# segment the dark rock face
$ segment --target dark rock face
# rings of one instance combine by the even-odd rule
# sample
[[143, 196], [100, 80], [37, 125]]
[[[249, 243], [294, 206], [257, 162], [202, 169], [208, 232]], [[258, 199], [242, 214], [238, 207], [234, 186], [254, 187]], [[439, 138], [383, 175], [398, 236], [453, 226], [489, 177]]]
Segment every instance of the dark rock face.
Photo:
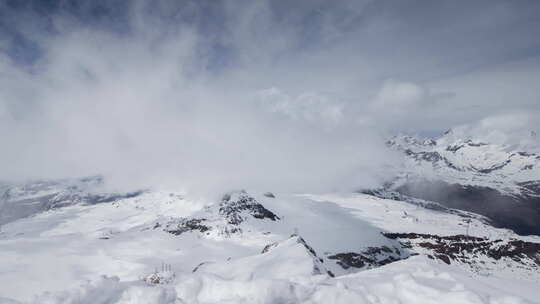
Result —
[[246, 192], [242, 191], [235, 200], [231, 199], [231, 195], [228, 194], [223, 197], [219, 207], [219, 213], [226, 218], [229, 224], [238, 225], [243, 222], [246, 218], [241, 214], [246, 213], [258, 219], [268, 219], [274, 221], [279, 220], [279, 217], [266, 208], [252, 197], [247, 194]]
[[[222, 235], [229, 235], [242, 232], [240, 225], [250, 217], [260, 220], [267, 220], [276, 221], [280, 219], [276, 214], [266, 208], [252, 197], [248, 195], [244, 190], [233, 195], [229, 194], [224, 195], [220, 203], [216, 205], [208, 207], [205, 211], [205, 217], [191, 217], [178, 219], [168, 223], [165, 226], [164, 231], [177, 235], [187, 232], [197, 232], [204, 233], [217, 228]], [[220, 225], [216, 226], [216, 223], [221, 223], [225, 220], [225, 225]]]
[[338, 260], [337, 263], [338, 264], [345, 269], [347, 269], [351, 267], [358, 268], [362, 268], [366, 265], [367, 261], [366, 262], [367, 258], [360, 254], [352, 252], [349, 252], [345, 253], [340, 253], [333, 255], [327, 257], [330, 259]]
[[[457, 171], [463, 171], [463, 170], [455, 166], [451, 161], [444, 157], [438, 152], [434, 151], [425, 151], [415, 152], [410, 149], [405, 149], [403, 152], [408, 156], [417, 161], [424, 161], [429, 162], [435, 164], [439, 162], [443, 162], [446, 166], [451, 168]], [[454, 148], [448, 147], [447, 150], [452, 152], [458, 151], [452, 149], [458, 149], [462, 147]]]
[[301, 237], [298, 235], [294, 234], [290, 236], [293, 237], [297, 237], [297, 242], [303, 245], [306, 250], [314, 257], [322, 263], [324, 263], [324, 260], [318, 256], [316, 252], [312, 247], [308, 245], [306, 241]]
[[261, 254], [268, 252], [273, 248], [279, 245], [278, 241], [273, 243], [269, 244], [265, 246], [261, 252]]
[[511, 162], [510, 160], [507, 160], [502, 163], [497, 165], [495, 165], [489, 168], [480, 169], [473, 167], [471, 168], [478, 172], [480, 173], [487, 174], [497, 170], [499, 170], [503, 168]]
[[424, 180], [406, 184], [395, 189], [399, 193], [409, 196], [438, 202], [447, 207], [469, 211], [477, 213], [486, 216], [491, 219], [492, 223], [495, 227], [508, 228], [521, 235], [529, 235], [533, 234], [540, 235], [540, 183], [536, 182], [530, 182], [520, 185], [524, 190], [521, 195], [516, 195], [512, 196], [503, 194], [494, 189], [484, 187], [454, 184], [450, 184], [440, 181], [430, 181]]
[[401, 251], [397, 248], [390, 248], [386, 246], [380, 247], [371, 247], [364, 251], [359, 253], [353, 252], [338, 253], [327, 257], [330, 259], [337, 260], [336, 263], [345, 269], [354, 268], [370, 268], [382, 266], [408, 257], [409, 255]]
[[203, 224], [206, 220], [204, 219], [182, 219], [175, 228], [171, 229], [169, 228], [165, 228], [164, 231], [168, 232], [175, 235], [180, 235], [183, 233], [191, 231], [198, 231], [202, 233], [203, 233], [211, 229], [210, 227]]
[[214, 262], [202, 262], [198, 264], [192, 271], [192, 273], [193, 273], [197, 272], [200, 268], [201, 267], [207, 264], [210, 264]]
[[432, 254], [430, 256], [449, 264], [455, 261], [471, 265], [476, 264], [479, 257], [483, 256], [497, 261], [503, 258], [508, 258], [527, 267], [534, 267], [540, 269], [540, 243], [536, 243], [513, 239], [507, 241], [499, 240], [489, 240], [484, 238], [462, 235], [444, 236], [440, 236], [428, 234], [408, 233], [385, 233], [384, 235], [391, 239], [398, 239], [403, 242], [403, 245], [414, 249], [415, 247], [429, 250]]
[[418, 239], [427, 238], [434, 239], [438, 241], [444, 240], [457, 241], [478, 241], [478, 242], [486, 240], [485, 238], [464, 235], [442, 236], [428, 234], [414, 233], [384, 233], [383, 235], [388, 238], [393, 239]]

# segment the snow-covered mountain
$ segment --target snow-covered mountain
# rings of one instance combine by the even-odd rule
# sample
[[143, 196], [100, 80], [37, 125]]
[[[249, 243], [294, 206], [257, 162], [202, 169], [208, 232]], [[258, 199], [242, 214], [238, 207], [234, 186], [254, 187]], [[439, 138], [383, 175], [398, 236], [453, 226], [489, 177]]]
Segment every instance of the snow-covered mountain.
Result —
[[91, 200], [79, 198], [95, 197], [96, 188], [73, 190], [78, 194], [58, 205], [52, 205], [43, 196], [50, 187], [52, 193], [72, 193], [69, 186], [80, 181], [61, 181], [51, 187], [35, 184], [4, 186], [8, 204], [23, 200], [29, 207], [34, 200], [44, 207], [27, 216], [7, 219], [0, 230], [0, 303], [423, 303], [538, 303], [540, 276], [540, 237], [518, 235], [507, 229], [494, 228], [484, 216], [443, 206], [437, 203], [411, 198], [403, 200], [402, 194], [396, 193], [394, 199], [365, 194], [298, 195], [247, 191], [233, 191], [214, 201], [189, 199], [184, 193], [148, 190], [130, 193], [108, 194], [109, 199]]
[[93, 204], [111, 202], [123, 198], [134, 197], [140, 195], [143, 191], [137, 191], [126, 193], [121, 193], [105, 189], [104, 185], [103, 178], [99, 176], [85, 177], [87, 178], [74, 179], [52, 180], [44, 180], [27, 183], [5, 183], [0, 182], [0, 225], [21, 218], [26, 217], [47, 210], [75, 204]]
[[386, 189], [396, 191], [409, 196], [440, 202], [450, 207], [472, 211], [488, 216], [499, 226], [511, 228], [520, 233], [527, 234], [540, 234], [540, 229], [537, 223], [540, 222], [540, 155], [536, 151], [533, 139], [528, 139], [525, 144], [516, 143], [512, 144], [491, 143], [450, 130], [440, 137], [432, 138], [421, 138], [410, 136], [396, 136], [387, 142], [388, 146], [403, 153], [404, 158], [403, 165], [399, 169], [400, 174], [393, 180], [387, 184]]
[[519, 145], [502, 145], [478, 141], [470, 138], [465, 138], [456, 137], [450, 129], [443, 136], [435, 138], [421, 139], [411, 136], [397, 136], [386, 142], [390, 146], [401, 151], [409, 157], [404, 165], [404, 171], [410, 175], [414, 174], [425, 179], [435, 179], [458, 184], [492, 188], [509, 195], [527, 195], [540, 196], [537, 189], [540, 182], [540, 155], [521, 149], [526, 148]]

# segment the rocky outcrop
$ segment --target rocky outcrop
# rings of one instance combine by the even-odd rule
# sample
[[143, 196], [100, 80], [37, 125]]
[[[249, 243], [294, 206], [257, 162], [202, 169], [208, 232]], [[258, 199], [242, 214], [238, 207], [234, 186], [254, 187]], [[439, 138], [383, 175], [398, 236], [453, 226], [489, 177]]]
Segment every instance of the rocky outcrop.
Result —
[[366, 250], [361, 252], [347, 252], [334, 254], [328, 256], [329, 259], [336, 260], [336, 263], [345, 269], [354, 268], [372, 268], [382, 266], [408, 257], [408, 254], [397, 248], [392, 248], [385, 246], [379, 247], [370, 247]]
[[[175, 235], [180, 235], [186, 232], [190, 232], [197, 231], [204, 233], [212, 228], [204, 224], [207, 219], [187, 218], [185, 219], [181, 219], [176, 226], [172, 228], [167, 227], [163, 230]], [[155, 225], [154, 228], [160, 227], [160, 225]]]
[[[197, 215], [185, 218], [175, 219], [165, 224], [163, 230], [175, 235], [180, 235], [187, 232], [193, 232], [206, 233], [210, 231], [217, 231], [218, 234], [225, 236], [242, 232], [241, 224], [249, 219], [276, 221], [280, 219], [276, 214], [266, 208], [254, 198], [244, 191], [225, 194], [219, 203], [208, 207], [204, 211]], [[154, 229], [161, 227], [161, 223], [154, 226]]]
[[282, 242], [276, 242], [265, 246], [260, 254], [270, 253], [275, 247], [276, 249], [279, 245], [283, 243], [291, 240], [300, 245], [304, 248], [313, 261], [313, 274], [326, 274], [332, 277], [335, 276], [333, 272], [327, 269], [327, 268], [324, 264], [325, 260], [318, 255], [314, 248], [309, 245], [304, 238], [297, 234], [292, 234], [290, 238], [286, 241]]
[[219, 214], [225, 217], [230, 225], [238, 225], [246, 220], [246, 216], [251, 216], [258, 219], [268, 219], [274, 221], [279, 220], [278, 216], [266, 208], [252, 197], [248, 195], [245, 191], [240, 191], [237, 195], [233, 196], [229, 194], [224, 195], [219, 206]]
[[409, 233], [384, 233], [385, 236], [391, 239], [396, 239], [401, 241], [403, 246], [408, 247], [420, 253], [428, 255], [428, 257], [437, 259], [449, 264], [456, 263], [460, 263], [477, 266], [478, 264], [490, 259], [497, 261], [504, 259], [508, 261], [512, 261], [523, 266], [540, 270], [540, 243], [535, 243], [517, 239], [501, 240], [492, 240], [485, 238], [463, 235], [441, 236], [429, 234]]

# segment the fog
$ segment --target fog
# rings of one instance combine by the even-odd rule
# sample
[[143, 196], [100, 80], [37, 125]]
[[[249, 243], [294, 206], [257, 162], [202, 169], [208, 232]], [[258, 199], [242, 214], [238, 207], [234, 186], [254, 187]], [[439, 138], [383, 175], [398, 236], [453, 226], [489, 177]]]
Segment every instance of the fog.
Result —
[[[187, 1], [129, 2], [99, 1], [92, 4], [62, 2], [54, 7], [32, 2], [17, 4], [2, 2], [0, 41], [0, 180], [74, 177], [101, 174], [115, 187], [130, 188], [155, 186], [172, 187], [203, 193], [245, 188], [275, 191], [333, 191], [375, 186], [393, 173], [389, 169], [398, 158], [383, 146], [387, 137], [399, 132], [439, 132], [452, 126], [492, 120], [504, 113], [508, 117], [530, 117], [525, 128], [536, 129], [537, 123], [539, 89], [531, 84], [540, 75], [534, 13], [539, 7], [533, 3], [521, 8], [504, 2], [490, 2], [470, 7], [471, 13], [456, 15], [467, 2], [448, 8], [414, 1], [411, 9], [384, 2], [295, 2], [265, 1], [225, 2]], [[419, 14], [430, 17], [421, 22], [416, 19]]]

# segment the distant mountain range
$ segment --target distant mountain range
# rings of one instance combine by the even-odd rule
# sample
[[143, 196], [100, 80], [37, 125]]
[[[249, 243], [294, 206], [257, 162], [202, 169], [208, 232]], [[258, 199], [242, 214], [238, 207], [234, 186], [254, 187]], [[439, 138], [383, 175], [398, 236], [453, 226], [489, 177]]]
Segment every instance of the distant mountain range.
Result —
[[521, 234], [540, 234], [540, 154], [526, 150], [531, 148], [520, 144], [508, 145], [496, 144], [458, 136], [450, 130], [440, 137], [432, 138], [421, 138], [410, 136], [397, 136], [387, 141], [389, 147], [402, 153], [404, 158], [397, 177], [386, 184], [384, 189], [395, 191], [410, 196], [438, 202], [450, 207], [474, 212], [488, 216], [497, 226], [510, 228]]

